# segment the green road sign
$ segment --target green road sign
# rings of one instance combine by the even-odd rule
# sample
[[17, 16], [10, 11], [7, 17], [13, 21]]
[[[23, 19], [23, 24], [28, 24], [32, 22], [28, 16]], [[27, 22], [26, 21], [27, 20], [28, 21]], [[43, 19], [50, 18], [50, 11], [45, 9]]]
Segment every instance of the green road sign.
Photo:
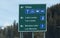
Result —
[[20, 5], [19, 6], [19, 22], [18, 31], [21, 32], [42, 32], [46, 31], [47, 27], [46, 29], [47, 25], [47, 17], [46, 8], [46, 4], [22, 4]]

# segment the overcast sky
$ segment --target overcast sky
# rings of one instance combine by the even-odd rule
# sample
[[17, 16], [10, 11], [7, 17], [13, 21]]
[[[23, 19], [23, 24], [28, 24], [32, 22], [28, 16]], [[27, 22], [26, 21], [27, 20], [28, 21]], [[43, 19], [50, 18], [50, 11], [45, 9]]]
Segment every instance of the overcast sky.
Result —
[[18, 23], [18, 18], [19, 8], [19, 4], [28, 4], [26, 3], [31, 4], [46, 4], [47, 6], [48, 7], [49, 7], [55, 4], [60, 3], [60, 0], [0, 0], [0, 26], [4, 26], [4, 27], [8, 25], [13, 23], [13, 22], [15, 19]]

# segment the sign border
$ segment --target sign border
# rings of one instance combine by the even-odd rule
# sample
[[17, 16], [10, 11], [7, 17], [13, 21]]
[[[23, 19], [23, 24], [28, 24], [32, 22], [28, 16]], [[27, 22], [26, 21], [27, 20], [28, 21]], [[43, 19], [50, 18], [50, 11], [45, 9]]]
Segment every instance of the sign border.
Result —
[[[19, 18], [18, 19], [18, 32], [46, 32], [47, 30], [47, 6], [46, 7], [46, 30], [34, 31], [19, 31]], [[19, 4], [19, 6], [22, 5], [45, 5], [47, 4]], [[17, 16], [19, 17], [19, 15]]]

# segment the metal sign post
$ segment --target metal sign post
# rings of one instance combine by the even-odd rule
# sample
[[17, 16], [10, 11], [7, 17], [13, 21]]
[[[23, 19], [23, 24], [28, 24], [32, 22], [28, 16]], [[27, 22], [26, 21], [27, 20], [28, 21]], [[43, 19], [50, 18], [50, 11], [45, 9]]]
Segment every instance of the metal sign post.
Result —
[[[20, 38], [28, 38], [27, 36], [29, 35], [26, 36], [25, 34], [25, 37], [23, 32], [20, 32]], [[34, 33], [32, 33], [32, 37], [29, 37], [30, 38], [34, 38]]]
[[34, 38], [34, 32], [32, 32], [32, 38]]
[[44, 34], [43, 38], [45, 38], [45, 31]]
[[23, 32], [20, 32], [20, 38], [23, 38]]
[[[35, 34], [34, 34], [34, 32], [32, 32], [32, 38], [45, 38], [45, 32], [43, 32], [43, 34], [39, 35], [40, 33], [38, 32], [38, 35], [37, 35], [34, 37]], [[24, 37], [23, 32], [20, 32], [20, 38], [27, 38], [26, 36]], [[41, 33], [42, 33], [42, 32]]]

